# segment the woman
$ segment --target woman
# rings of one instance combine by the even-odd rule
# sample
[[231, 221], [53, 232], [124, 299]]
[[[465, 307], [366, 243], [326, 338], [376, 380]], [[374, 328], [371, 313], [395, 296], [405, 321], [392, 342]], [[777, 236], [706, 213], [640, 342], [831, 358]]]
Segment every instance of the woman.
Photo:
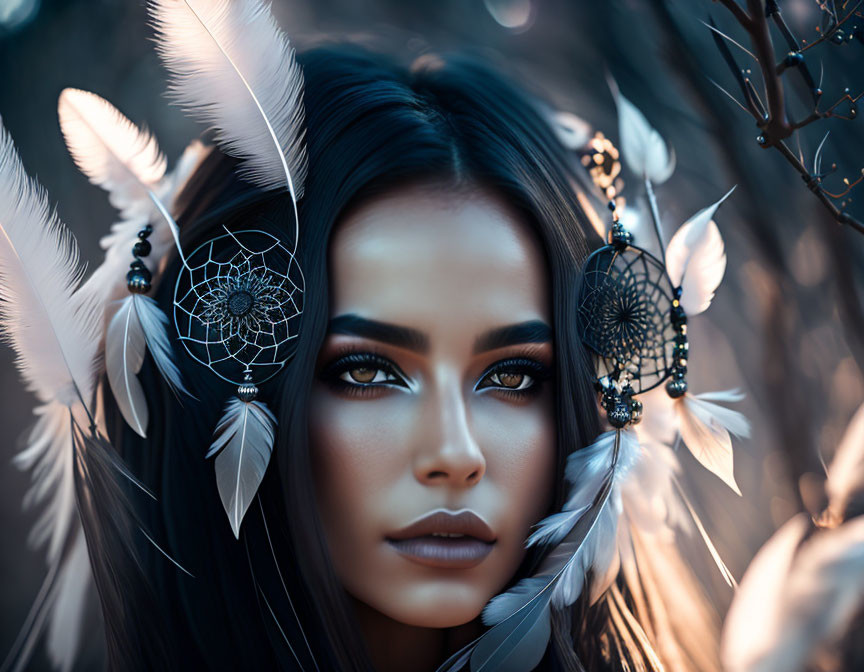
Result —
[[[304, 101], [309, 172], [298, 214], [297, 260], [304, 273], [302, 321], [290, 360], [279, 374], [261, 385], [260, 398], [273, 411], [278, 425], [271, 463], [240, 526], [227, 526], [210, 462], [203, 459], [224, 402], [226, 387], [189, 357], [176, 357], [188, 396], [176, 393], [147, 357], [139, 376], [151, 411], [146, 440], [127, 423], [105, 385], [96, 416], [131, 474], [121, 479], [98, 444], [79, 454], [79, 506], [103, 613], [111, 669], [434, 670], [485, 631], [479, 615], [491, 598], [531, 574], [549, 548], [523, 545], [533, 526], [565, 501], [564, 465], [568, 455], [591, 444], [600, 430], [592, 366], [576, 330], [578, 274], [587, 252], [585, 217], [573, 190], [581, 169], [561, 145], [540, 104], [492, 70], [470, 59], [425, 56], [407, 68], [384, 56], [347, 46], [316, 48], [297, 57], [305, 76]], [[599, 600], [586, 590], [571, 608], [553, 611], [550, 642], [536, 670], [712, 669], [715, 665], [713, 626], [684, 567], [667, 544], [643, 575], [624, 575]], [[264, 191], [237, 176], [238, 162], [213, 148], [198, 166], [174, 204], [181, 250], [191, 251], [224, 232], [250, 227], [291, 243], [294, 230], [293, 202], [284, 191]], [[162, 273], [155, 300], [169, 314], [184, 262], [176, 254]], [[672, 575], [676, 594], [663, 620], [653, 608]], [[152, 500], [129, 484], [133, 475], [152, 491]]]

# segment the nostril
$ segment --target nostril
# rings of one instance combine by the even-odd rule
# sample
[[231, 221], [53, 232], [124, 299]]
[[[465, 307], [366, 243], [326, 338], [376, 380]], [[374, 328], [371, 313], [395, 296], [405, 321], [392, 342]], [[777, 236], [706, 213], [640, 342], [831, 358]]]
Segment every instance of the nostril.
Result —
[[446, 472], [438, 470], [434, 471], [429, 472], [428, 477], [431, 478], [438, 478], [443, 476], [446, 477]]
[[479, 470], [475, 470], [475, 471], [468, 475], [467, 479], [469, 482], [472, 481], [476, 480], [479, 476]]

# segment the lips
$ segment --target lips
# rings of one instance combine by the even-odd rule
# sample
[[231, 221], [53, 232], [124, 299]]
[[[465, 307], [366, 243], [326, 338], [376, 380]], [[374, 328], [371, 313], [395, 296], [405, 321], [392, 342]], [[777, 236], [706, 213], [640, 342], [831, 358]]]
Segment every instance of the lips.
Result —
[[463, 569], [476, 566], [490, 553], [496, 540], [495, 534], [484, 520], [468, 509], [456, 512], [440, 509], [429, 513], [407, 526], [386, 536], [387, 543], [404, 557], [419, 564], [440, 568]]

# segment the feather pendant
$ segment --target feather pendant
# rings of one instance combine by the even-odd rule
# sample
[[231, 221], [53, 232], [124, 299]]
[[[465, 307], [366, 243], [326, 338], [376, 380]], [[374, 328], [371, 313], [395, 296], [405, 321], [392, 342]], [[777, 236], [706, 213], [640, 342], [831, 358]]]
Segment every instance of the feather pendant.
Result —
[[153, 299], [140, 294], [130, 294], [123, 302], [109, 324], [106, 336], [105, 367], [113, 394], [125, 420], [140, 436], [145, 437], [148, 418], [148, 409], [142, 388], [136, 377], [142, 366], [146, 349], [150, 350], [153, 360], [165, 380], [173, 390], [189, 394], [183, 384], [179, 370], [175, 364], [167, 330], [168, 319]]
[[676, 163], [674, 150], [668, 147], [661, 135], [652, 127], [640, 110], [621, 94], [615, 81], [609, 80], [618, 111], [620, 147], [622, 157], [632, 172], [641, 178], [649, 180], [654, 184], [660, 184], [668, 180], [674, 171]]
[[667, 246], [665, 253], [665, 261], [668, 275], [673, 286], [682, 288], [681, 305], [687, 315], [692, 316], [699, 314], [708, 308], [725, 273], [726, 263], [725, 247], [719, 230], [713, 220], [714, 215], [722, 202], [733, 192], [734, 187], [715, 203], [697, 213], [683, 224], [676, 232]]
[[233, 532], [238, 539], [242, 520], [259, 487], [271, 457], [275, 434], [276, 417], [262, 402], [256, 401], [245, 402], [238, 398], [231, 398], [216, 429], [214, 440], [205, 458], [215, 457], [215, 470], [218, 491]]
[[196, 119], [215, 128], [217, 141], [226, 153], [245, 160], [240, 173], [263, 189], [287, 187], [295, 203], [302, 196], [307, 164], [303, 135], [304, 113], [302, 103], [303, 77], [287, 38], [278, 27], [267, 5], [259, 0], [150, 0], [149, 10], [158, 35], [157, 50], [173, 78], [169, 90], [173, 98]]
[[58, 114], [61, 130], [70, 153], [78, 168], [96, 185], [108, 191], [111, 204], [121, 212], [125, 220], [135, 219], [142, 225], [149, 220], [153, 208], [148, 195], [164, 176], [167, 162], [152, 135], [136, 126], [107, 101], [92, 93], [75, 89], [65, 89], [59, 97]]
[[720, 478], [739, 495], [742, 495], [734, 477], [732, 448], [730, 434], [740, 437], [750, 437], [750, 426], [746, 417], [739, 412], [717, 405], [713, 401], [735, 402], [744, 398], [737, 390], [716, 392], [696, 395], [686, 394], [675, 402], [675, 408], [682, 440], [697, 460], [706, 468]]

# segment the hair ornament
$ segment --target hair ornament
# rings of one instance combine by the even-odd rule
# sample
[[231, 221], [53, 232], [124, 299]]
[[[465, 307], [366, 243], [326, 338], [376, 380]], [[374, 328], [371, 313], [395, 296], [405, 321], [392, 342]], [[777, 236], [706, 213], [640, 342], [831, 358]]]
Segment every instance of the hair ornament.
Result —
[[[67, 88], [61, 94], [58, 106], [60, 125], [70, 153], [79, 169], [95, 184], [108, 191], [111, 204], [119, 210], [123, 219], [111, 242], [105, 262], [81, 291], [106, 304], [105, 369], [112, 392], [125, 421], [141, 436], [145, 438], [149, 412], [142, 388], [136, 377], [142, 367], [146, 349], [150, 352], [161, 374], [172, 389], [188, 394], [176, 365], [167, 332], [168, 319], [154, 300], [146, 295], [152, 288], [153, 269], [144, 264], [146, 258], [160, 259], [169, 251], [176, 225], [169, 215], [163, 218], [160, 213], [168, 211], [156, 193], [165, 177], [167, 162], [152, 135], [138, 128], [107, 101], [92, 93]], [[132, 256], [126, 276], [126, 298], [116, 302], [117, 276], [106, 279], [105, 275], [121, 272], [118, 267]], [[153, 239], [159, 241], [156, 246], [150, 241], [154, 220], [162, 231]], [[133, 232], [136, 237], [129, 241], [123, 234]]]
[[[622, 156], [629, 169], [644, 180], [652, 219], [663, 259], [634, 244], [634, 234], [621, 222], [618, 171], [616, 150], [601, 136], [590, 139], [587, 165], [613, 216], [605, 244], [589, 256], [583, 268], [578, 317], [583, 342], [594, 355], [600, 404], [612, 429], [568, 457], [565, 474], [572, 487], [561, 510], [538, 523], [525, 545], [549, 548], [535, 573], [489, 601], [481, 617], [491, 628], [448, 660], [438, 672], [454, 671], [469, 663], [472, 672], [487, 670], [522, 672], [533, 669], [544, 655], [551, 635], [551, 612], [572, 605], [587, 589], [589, 605], [614, 592], [619, 572], [640, 563], [640, 553], [633, 537], [674, 534], [676, 528], [689, 532], [695, 524], [728, 585], [736, 585], [675, 477], [681, 468], [674, 450], [678, 436], [698, 460], [740, 495], [733, 476], [730, 434], [748, 436], [749, 424], [742, 414], [714, 403], [741, 400], [737, 391], [692, 395], [687, 390], [687, 320], [708, 308], [726, 268], [723, 240], [712, 218], [727, 195], [685, 222], [664, 249], [653, 186], [670, 178], [675, 166], [674, 152], [634, 105], [621, 95], [611, 82], [618, 109]], [[674, 408], [651, 397], [664, 384], [665, 395]], [[651, 609], [668, 608], [646, 594]], [[657, 406], [657, 417], [642, 423]]]
[[226, 404], [207, 457], [214, 457], [217, 488], [235, 537], [239, 538], [241, 522], [259, 487], [270, 459], [275, 436], [276, 418], [259, 398], [257, 385], [278, 372], [290, 356], [290, 341], [295, 338], [302, 310], [303, 276], [295, 257], [299, 234], [297, 202], [302, 195], [307, 166], [304, 136], [303, 78], [288, 39], [275, 23], [268, 6], [259, 0], [151, 0], [148, 6], [157, 34], [157, 50], [172, 77], [168, 92], [194, 118], [215, 127], [215, 140], [226, 153], [241, 159], [239, 174], [263, 189], [287, 189], [294, 212], [293, 247], [289, 250], [276, 238], [260, 231], [236, 231], [211, 239], [186, 258], [175, 289], [174, 315], [177, 334], [191, 356], [223, 379], [236, 385], [236, 396]]

